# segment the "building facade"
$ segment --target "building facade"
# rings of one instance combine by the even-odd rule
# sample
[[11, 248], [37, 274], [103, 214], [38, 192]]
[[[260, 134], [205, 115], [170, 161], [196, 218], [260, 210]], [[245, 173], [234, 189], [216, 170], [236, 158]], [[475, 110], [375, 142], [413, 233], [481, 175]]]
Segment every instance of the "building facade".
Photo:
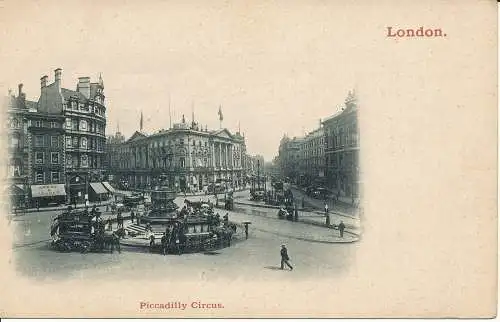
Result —
[[303, 142], [303, 138], [299, 138], [295, 137], [291, 139], [285, 135], [280, 142], [278, 158], [279, 160], [279, 165], [283, 176], [290, 179], [293, 182], [297, 184], [301, 173], [300, 170], [301, 146]]
[[300, 143], [299, 162], [299, 184], [304, 185], [318, 184], [323, 185], [325, 181], [325, 154], [324, 133], [323, 128], [321, 125], [320, 127], [307, 134]]
[[40, 95], [37, 102], [27, 100], [20, 83], [17, 97], [10, 92], [7, 100], [8, 108], [9, 182], [15, 186], [19, 195], [22, 189], [24, 193], [23, 206], [30, 206], [69, 202], [82, 202], [87, 200], [92, 181], [98, 183], [104, 179], [102, 159], [105, 143], [106, 109], [104, 105], [103, 82], [101, 76], [98, 83], [90, 83], [90, 77], [80, 77], [76, 91], [61, 88], [62, 70], [59, 68], [54, 71], [54, 82], [48, 85], [48, 76], [41, 77]]
[[7, 190], [11, 203], [16, 206], [22, 206], [28, 198], [29, 170], [28, 164], [29, 158], [29, 143], [28, 139], [29, 111], [36, 111], [36, 102], [26, 100], [26, 96], [23, 90], [23, 84], [19, 84], [17, 97], [10, 91], [4, 103], [7, 109], [7, 115], [4, 134], [5, 134], [8, 156], [8, 160], [6, 178], [8, 182]]
[[[65, 156], [68, 197], [70, 202], [81, 202], [89, 197], [90, 189], [95, 190], [96, 185], [90, 183], [98, 183], [105, 180], [103, 163], [106, 140], [106, 112], [103, 80], [101, 76], [97, 83], [91, 83], [89, 77], [80, 77], [76, 87], [76, 91], [62, 88], [60, 90], [65, 119], [65, 145], [66, 151]], [[98, 194], [104, 190], [98, 188], [100, 192], [92, 191]], [[56, 72], [56, 85], [57, 83], [57, 70]]]
[[359, 198], [359, 150], [360, 144], [359, 140], [358, 117], [358, 106], [357, 99], [354, 92], [350, 92], [345, 101], [345, 106], [342, 111], [323, 121], [325, 138], [326, 174], [328, 187], [334, 190], [344, 197]]
[[125, 142], [116, 146], [115, 155], [109, 157], [111, 162], [109, 168], [116, 180], [126, 181], [131, 188], [151, 188], [157, 184], [160, 175], [165, 174], [168, 178], [169, 186], [180, 191], [189, 191], [193, 192], [202, 190], [211, 183], [224, 182], [234, 187], [241, 187], [245, 181], [244, 163], [246, 152], [245, 139], [238, 133], [232, 134], [226, 129], [222, 129], [213, 131], [203, 130], [194, 121], [190, 124], [185, 122], [184, 116], [182, 122], [175, 124], [171, 129], [159, 131], [151, 135], [137, 131]]

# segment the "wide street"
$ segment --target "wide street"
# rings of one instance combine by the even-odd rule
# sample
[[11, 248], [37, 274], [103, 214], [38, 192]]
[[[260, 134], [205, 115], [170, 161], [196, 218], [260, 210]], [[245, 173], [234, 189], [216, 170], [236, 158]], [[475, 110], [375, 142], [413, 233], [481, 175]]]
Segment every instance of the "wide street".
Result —
[[[343, 240], [338, 237], [338, 231], [300, 222], [296, 223], [277, 219], [276, 210], [246, 206], [238, 206], [236, 211], [229, 212], [229, 219], [237, 223], [251, 221], [249, 239], [240, 238], [233, 243], [231, 247], [209, 253], [187, 254], [180, 256], [151, 254], [136, 248], [122, 248], [122, 253], [91, 253], [87, 254], [73, 253], [60, 253], [49, 248], [49, 229], [52, 218], [59, 212], [53, 211], [34, 212], [15, 217], [10, 223], [14, 236], [13, 252], [16, 270], [24, 276], [44, 280], [49, 279], [62, 280], [74, 278], [132, 278], [136, 280], [155, 278], [197, 279], [208, 280], [222, 278], [262, 279], [293, 278], [307, 279], [325, 276], [332, 277], [345, 271], [355, 261], [355, 252], [359, 244], [344, 241], [352, 241], [354, 235], [346, 234]], [[287, 245], [291, 261], [295, 268], [293, 272], [279, 270], [280, 259], [279, 250], [282, 243]], [[181, 206], [185, 198], [179, 196], [175, 201]], [[187, 197], [196, 200], [206, 197]], [[226, 211], [218, 211], [222, 216]]]

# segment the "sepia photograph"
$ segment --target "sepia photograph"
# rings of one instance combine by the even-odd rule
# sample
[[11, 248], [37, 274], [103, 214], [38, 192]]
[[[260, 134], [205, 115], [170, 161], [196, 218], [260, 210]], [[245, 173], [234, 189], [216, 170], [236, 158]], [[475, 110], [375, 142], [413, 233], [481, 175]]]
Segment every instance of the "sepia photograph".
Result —
[[[445, 141], [461, 129], [473, 95], [483, 101], [473, 129], [485, 144], [497, 142], [495, 121], [496, 113], [496, 6], [494, 2], [473, 5], [464, 1], [394, 7], [389, 0], [376, 9], [368, 2], [284, 1], [149, 1], [65, 2], [25, 1], [0, 3], [0, 22], [4, 27], [1, 50], [2, 132], [2, 273], [8, 296], [0, 301], [2, 317], [436, 317], [490, 317], [496, 294], [496, 189], [496, 155], [485, 153], [463, 162], [471, 150], [450, 151], [466, 141]], [[460, 91], [452, 72], [462, 66], [459, 61], [436, 62], [471, 39], [451, 18], [442, 16], [450, 6], [458, 18], [471, 10], [487, 14], [488, 19], [473, 18], [469, 23], [486, 36], [462, 54], [470, 62], [487, 62], [489, 69], [463, 70], [464, 77], [480, 84], [468, 94]], [[456, 234], [475, 219], [463, 219], [472, 208], [488, 229], [462, 249], [466, 234], [452, 247]], [[450, 178], [462, 178], [466, 169], [454, 167], [455, 161], [477, 170], [476, 162], [489, 171], [477, 174], [473, 190], [484, 199], [475, 198]], [[479, 291], [484, 295], [482, 308], [454, 310], [456, 304], [471, 300]], [[474, 260], [466, 265], [465, 253], [472, 250]], [[462, 272], [446, 270], [447, 265], [458, 265]], [[436, 297], [449, 291], [454, 294], [436, 302]], [[469, 292], [464, 291], [462, 283], [476, 287]], [[467, 205], [454, 201], [459, 195]], [[455, 90], [458, 99], [449, 99]]]

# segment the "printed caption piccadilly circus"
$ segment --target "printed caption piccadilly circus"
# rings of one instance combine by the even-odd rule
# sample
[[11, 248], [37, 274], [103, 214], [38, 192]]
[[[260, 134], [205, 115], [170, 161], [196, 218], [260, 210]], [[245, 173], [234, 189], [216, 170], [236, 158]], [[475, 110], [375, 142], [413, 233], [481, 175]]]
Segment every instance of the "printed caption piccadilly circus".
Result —
[[224, 305], [221, 303], [204, 303], [200, 301], [193, 301], [189, 303], [179, 302], [181, 301], [176, 301], [161, 303], [153, 303], [145, 301], [141, 301], [139, 304], [141, 310], [175, 310], [198, 309], [223, 309]]
[[387, 33], [386, 37], [391, 38], [432, 38], [447, 37], [447, 34], [443, 32], [442, 28], [425, 28], [421, 26], [417, 28], [398, 28], [391, 26], [386, 26]]

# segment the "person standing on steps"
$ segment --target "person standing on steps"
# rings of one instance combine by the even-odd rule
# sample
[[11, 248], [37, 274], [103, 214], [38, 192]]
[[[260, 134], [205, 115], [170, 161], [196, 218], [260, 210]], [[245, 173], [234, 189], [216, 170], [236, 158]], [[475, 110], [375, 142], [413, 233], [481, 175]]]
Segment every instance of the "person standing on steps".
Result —
[[287, 249], [285, 244], [282, 244], [281, 247], [280, 256], [281, 254], [281, 267], [282, 271], [284, 268], [284, 264], [285, 264], [291, 269], [289, 270], [293, 270], [293, 268], [289, 262], [290, 259], [288, 255]]

